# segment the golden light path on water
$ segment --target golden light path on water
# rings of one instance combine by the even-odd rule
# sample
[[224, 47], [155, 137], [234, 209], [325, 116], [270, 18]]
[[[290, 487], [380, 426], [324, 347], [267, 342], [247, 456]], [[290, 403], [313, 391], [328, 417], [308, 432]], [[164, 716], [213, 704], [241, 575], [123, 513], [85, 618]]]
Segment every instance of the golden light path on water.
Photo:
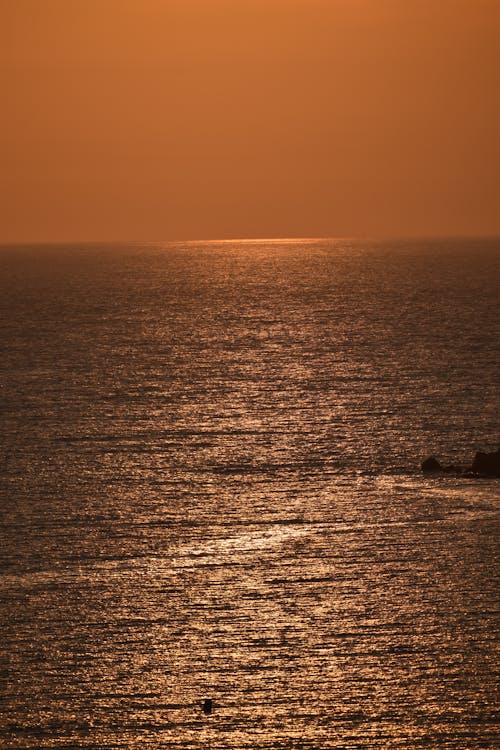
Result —
[[448, 475], [432, 478], [421, 475], [420, 460], [431, 452], [451, 463], [465, 463], [475, 448], [496, 448], [498, 429], [497, 335], [498, 248], [493, 244], [322, 242], [148, 246], [24, 249], [1, 253], [0, 326], [5, 349], [1, 360], [4, 440], [0, 478], [0, 604], [2, 635], [0, 746], [17, 750], [52, 748], [238, 750], [495, 749], [497, 744], [498, 564], [498, 480]]

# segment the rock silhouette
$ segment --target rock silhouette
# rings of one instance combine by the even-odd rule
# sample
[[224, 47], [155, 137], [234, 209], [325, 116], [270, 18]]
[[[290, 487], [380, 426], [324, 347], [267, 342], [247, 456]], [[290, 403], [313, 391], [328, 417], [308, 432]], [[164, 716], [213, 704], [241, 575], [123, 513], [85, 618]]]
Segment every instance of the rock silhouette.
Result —
[[479, 452], [476, 453], [471, 469], [473, 473], [489, 476], [500, 477], [500, 449], [492, 453]]
[[454, 465], [442, 465], [435, 456], [430, 456], [421, 463], [422, 472], [426, 474], [439, 474], [443, 473], [463, 476], [468, 477], [474, 476], [489, 477], [500, 477], [500, 449], [491, 453], [481, 452], [477, 452], [471, 466], [464, 470], [460, 466]]
[[443, 468], [439, 461], [433, 456], [430, 456], [422, 463], [421, 468], [424, 473], [430, 473], [439, 472], [443, 471]]

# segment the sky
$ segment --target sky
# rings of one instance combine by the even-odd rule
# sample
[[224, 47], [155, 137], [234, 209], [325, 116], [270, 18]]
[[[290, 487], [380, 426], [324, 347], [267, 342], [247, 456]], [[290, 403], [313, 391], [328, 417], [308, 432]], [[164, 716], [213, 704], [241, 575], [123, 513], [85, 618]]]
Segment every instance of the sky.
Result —
[[0, 242], [139, 241], [268, 237], [500, 235], [500, 0], [0, 0], [0, 81], [3, 116], [0, 131]]

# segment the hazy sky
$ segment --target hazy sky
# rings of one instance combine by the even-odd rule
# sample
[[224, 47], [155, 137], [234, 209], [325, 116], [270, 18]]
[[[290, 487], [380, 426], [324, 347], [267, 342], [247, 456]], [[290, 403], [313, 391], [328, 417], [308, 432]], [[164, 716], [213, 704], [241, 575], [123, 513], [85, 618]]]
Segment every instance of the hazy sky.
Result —
[[0, 242], [135, 239], [153, 240], [243, 237], [465, 234], [500, 234], [500, 0], [0, 0], [0, 43], [2, 114], [0, 142]]

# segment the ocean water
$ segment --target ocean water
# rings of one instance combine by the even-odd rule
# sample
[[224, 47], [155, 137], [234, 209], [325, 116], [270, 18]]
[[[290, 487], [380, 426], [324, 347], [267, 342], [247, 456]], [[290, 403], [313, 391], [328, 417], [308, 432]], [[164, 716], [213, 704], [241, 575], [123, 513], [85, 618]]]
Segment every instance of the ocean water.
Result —
[[[500, 480], [422, 476], [419, 466], [428, 454], [466, 466], [476, 451], [499, 447], [499, 337], [500, 240], [437, 240], [394, 242], [297, 240], [160, 244], [12, 247], [0, 248], [0, 393], [2, 436], [0, 475], [0, 748], [116, 748], [243, 749], [498, 748], [498, 519]], [[211, 715], [201, 709], [206, 697], [214, 701]]]

